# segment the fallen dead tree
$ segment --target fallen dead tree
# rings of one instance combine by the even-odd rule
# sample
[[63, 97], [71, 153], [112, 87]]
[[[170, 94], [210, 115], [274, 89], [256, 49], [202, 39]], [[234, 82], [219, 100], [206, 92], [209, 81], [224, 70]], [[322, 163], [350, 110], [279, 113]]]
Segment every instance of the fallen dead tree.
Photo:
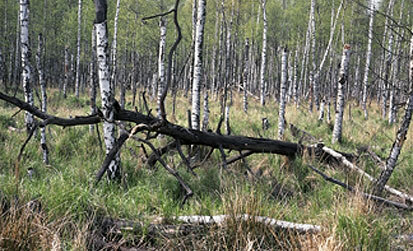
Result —
[[[182, 145], [192, 145], [207, 146], [213, 149], [219, 149], [222, 153], [223, 149], [239, 151], [237, 152], [247, 151], [247, 153], [268, 153], [282, 155], [291, 158], [303, 156], [305, 154], [312, 156], [321, 161], [328, 163], [334, 162], [343, 164], [347, 167], [358, 172], [374, 183], [375, 179], [350, 162], [347, 158], [355, 159], [354, 155], [335, 151], [321, 144], [306, 146], [298, 143], [262, 138], [247, 137], [243, 136], [221, 135], [220, 133], [199, 131], [183, 127], [169, 122], [165, 119], [160, 119], [151, 115], [147, 115], [134, 111], [122, 109], [115, 100], [114, 103], [114, 119], [118, 121], [129, 122], [138, 125], [129, 130], [124, 129], [117, 140], [115, 145], [107, 155], [96, 177], [97, 182], [102, 178], [108, 167], [108, 165], [120, 150], [125, 142], [131, 138], [149, 146], [155, 152], [157, 151], [148, 140], [155, 137], [150, 133], [167, 135], [180, 142], [174, 146], [179, 147]], [[72, 126], [102, 123], [103, 119], [103, 115], [98, 109], [98, 113], [87, 116], [76, 117], [67, 119], [53, 116], [43, 112], [39, 109], [17, 98], [9, 96], [0, 92], [0, 99], [8, 102], [22, 109], [31, 113], [42, 121], [37, 123], [40, 127], [52, 124], [65, 127]], [[183, 204], [193, 193], [176, 171], [172, 169], [162, 160], [165, 169], [171, 174], [177, 178], [181, 185], [186, 191], [186, 195], [183, 201]], [[387, 191], [411, 202], [413, 201], [412, 196], [406, 194], [386, 186]], [[224, 167], [228, 164], [224, 153], [222, 154]], [[138, 133], [146, 133], [146, 139], [137, 136]], [[161, 160], [161, 154], [155, 154], [156, 159]], [[243, 158], [235, 158], [238, 160]]]

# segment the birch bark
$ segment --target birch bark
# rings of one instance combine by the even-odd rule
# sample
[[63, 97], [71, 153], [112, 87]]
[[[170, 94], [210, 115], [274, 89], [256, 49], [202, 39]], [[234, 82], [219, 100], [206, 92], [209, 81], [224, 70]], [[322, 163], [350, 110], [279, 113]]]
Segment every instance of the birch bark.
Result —
[[200, 98], [201, 86], [203, 74], [203, 49], [204, 35], [204, 31], [206, 12], [206, 0], [198, 0], [197, 20], [196, 29], [195, 40], [194, 63], [194, 71], [192, 91], [192, 109], [191, 120], [192, 128], [196, 130], [200, 130]]
[[286, 48], [285, 48], [282, 53], [281, 72], [281, 78], [280, 95], [279, 108], [278, 129], [278, 139], [282, 139], [284, 134], [285, 126], [285, 109], [287, 88], [288, 68], [287, 70], [288, 60], [288, 52]]
[[[407, 103], [404, 117], [400, 127], [396, 135], [396, 138], [391, 149], [390, 154], [386, 162], [385, 169], [381, 173], [376, 183], [375, 192], [377, 194], [381, 194], [395, 167], [396, 167], [397, 161], [403, 146], [406, 139], [407, 134], [412, 119], [413, 107], [413, 92], [411, 92]], [[413, 78], [413, 35], [411, 39], [410, 50], [410, 59], [409, 78], [411, 82]]]
[[157, 111], [159, 118], [161, 115], [161, 107], [160, 109], [161, 103], [161, 99], [165, 85], [165, 61], [166, 39], [166, 17], [161, 17], [159, 24], [160, 30], [159, 54], [158, 61], [158, 85], [157, 92], [158, 96], [157, 97]]
[[[110, 84], [109, 66], [108, 59], [108, 40], [107, 17], [107, 0], [95, 0], [96, 14], [95, 25], [97, 37], [96, 36], [97, 47], [98, 69], [98, 74], [102, 103], [102, 110], [105, 120], [103, 124], [104, 135], [104, 139], [106, 147], [106, 154], [108, 154], [115, 144], [115, 130], [113, 104], [114, 100], [112, 88]], [[108, 170], [108, 179], [112, 180], [120, 178], [120, 158], [119, 155], [110, 163]]]
[[262, 53], [261, 60], [260, 81], [260, 92], [261, 90], [260, 97], [260, 101], [261, 105], [265, 106], [266, 85], [266, 81], [265, 77], [267, 60], [267, 34], [268, 26], [267, 22], [266, 1], [268, 0], [260, 0], [262, 1], [263, 19], [263, 27], [264, 25], [263, 32], [263, 38]]
[[[26, 102], [33, 106], [34, 104], [33, 95], [31, 85], [31, 72], [30, 59], [31, 51], [30, 53], [29, 32], [29, 0], [20, 0], [20, 40], [21, 50], [22, 74], [23, 87], [25, 99]], [[32, 114], [25, 112], [25, 122], [27, 133], [31, 131], [34, 125], [34, 119]]]
[[346, 44], [344, 46], [341, 64], [340, 74], [338, 83], [337, 104], [337, 111], [336, 113], [334, 127], [333, 132], [332, 143], [339, 142], [341, 141], [342, 135], [342, 131], [343, 117], [345, 105], [344, 98], [344, 86], [347, 81], [348, 77], [348, 72], [350, 56], [350, 45]]
[[370, 66], [371, 61], [372, 47], [373, 28], [375, 12], [375, 7], [373, 1], [371, 0], [370, 3], [368, 12], [369, 14], [369, 21], [368, 40], [366, 54], [366, 59], [364, 75], [363, 81], [362, 100], [362, 108], [364, 112], [364, 115], [365, 119], [368, 119], [368, 113], [366, 105], [367, 105], [367, 94], [368, 82]]
[[[47, 113], [47, 100], [46, 87], [46, 83], [44, 75], [42, 60], [43, 45], [43, 41], [42, 34], [38, 34], [38, 50], [36, 55], [36, 59], [38, 74], [39, 82], [41, 90], [41, 98], [42, 96], [41, 103], [42, 101], [41, 107], [41, 111], [45, 113]], [[41, 127], [41, 146], [43, 154], [43, 162], [48, 165], [48, 149], [46, 143], [46, 129], [45, 127]]]
[[82, 4], [82, 0], [79, 0], [78, 3], [78, 24], [77, 43], [77, 51], [76, 62], [75, 89], [75, 95], [78, 99], [79, 97], [79, 93], [80, 73], [80, 55], [81, 49], [80, 51], [81, 35], [81, 24]]
[[[90, 103], [91, 114], [95, 114], [97, 112], [96, 105], [97, 82], [96, 79], [96, 60], [97, 56], [96, 51], [96, 28], [97, 27], [93, 26], [92, 31], [91, 42], [92, 56], [90, 64], [90, 93], [90, 97], [91, 105]], [[93, 132], [94, 126], [95, 125], [90, 125], [89, 128], [90, 132]]]

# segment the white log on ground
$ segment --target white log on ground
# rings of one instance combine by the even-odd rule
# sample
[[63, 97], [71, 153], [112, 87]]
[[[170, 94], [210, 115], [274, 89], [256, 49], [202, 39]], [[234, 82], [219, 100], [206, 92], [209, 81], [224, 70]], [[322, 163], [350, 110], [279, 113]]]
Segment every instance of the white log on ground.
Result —
[[275, 219], [264, 216], [255, 216], [247, 214], [242, 214], [236, 216], [226, 215], [204, 216], [195, 215], [191, 216], [181, 216], [173, 217], [172, 219], [190, 224], [212, 224], [223, 225], [229, 220], [233, 219], [241, 221], [250, 221], [254, 222], [261, 223], [268, 226], [283, 230], [288, 230], [295, 231], [301, 233], [317, 233], [321, 232], [322, 228], [317, 225], [306, 224], [302, 224], [285, 221]]
[[[377, 179], [373, 177], [354, 164], [349, 161], [346, 157], [330, 148], [323, 146], [322, 150], [327, 153], [329, 154], [338, 160], [346, 167], [353, 171], [357, 172], [358, 173], [369, 180], [370, 182], [375, 183], [377, 182]], [[389, 186], [385, 185], [384, 188], [389, 193], [397, 196], [412, 203], [413, 203], [413, 196], [410, 195], [395, 189]]]

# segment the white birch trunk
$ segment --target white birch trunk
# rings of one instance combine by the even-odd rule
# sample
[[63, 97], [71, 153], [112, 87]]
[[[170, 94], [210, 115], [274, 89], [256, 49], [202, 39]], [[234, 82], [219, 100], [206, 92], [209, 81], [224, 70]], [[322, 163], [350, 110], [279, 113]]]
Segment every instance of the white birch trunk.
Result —
[[117, 40], [118, 24], [120, 5], [120, 0], [117, 0], [115, 17], [114, 22], [114, 34], [112, 44], [112, 49], [111, 53], [112, 55], [111, 59], [112, 59], [111, 83], [114, 93], [116, 89], [116, 85], [117, 65]]
[[268, 26], [267, 22], [266, 1], [268, 0], [261, 0], [262, 2], [263, 16], [263, 27], [264, 25], [263, 32], [263, 37], [262, 54], [261, 59], [260, 80], [260, 92], [261, 90], [260, 97], [260, 101], [261, 105], [265, 105], [266, 85], [266, 81], [265, 77], [267, 60], [267, 34]]
[[81, 50], [80, 46], [81, 38], [81, 26], [82, 4], [82, 0], [79, 0], [78, 3], [78, 24], [77, 43], [77, 51], [76, 62], [75, 89], [75, 95], [78, 99], [79, 95], [79, 91], [80, 75], [80, 54]]
[[[41, 96], [42, 98], [41, 103], [42, 101], [41, 108], [42, 112], [47, 113], [47, 101], [46, 86], [46, 82], [44, 76], [43, 66], [42, 62], [43, 42], [42, 34], [38, 34], [38, 50], [36, 55], [36, 59], [38, 74], [39, 82], [41, 90]], [[41, 146], [43, 154], [43, 162], [48, 165], [48, 149], [46, 143], [46, 129], [45, 127], [41, 127]]]
[[334, 127], [333, 132], [332, 143], [339, 142], [341, 141], [342, 135], [342, 129], [344, 110], [345, 106], [344, 97], [344, 86], [347, 81], [348, 77], [348, 72], [350, 56], [350, 46], [346, 44], [344, 46], [342, 58], [338, 84], [337, 99], [337, 111], [336, 113]]
[[[113, 147], [115, 143], [115, 126], [114, 122], [113, 99], [113, 91], [110, 82], [108, 58], [108, 35], [106, 19], [105, 17], [105, 21], [95, 24], [97, 39], [98, 74], [100, 89], [102, 101], [102, 110], [105, 120], [103, 124], [104, 135], [104, 139], [106, 146], [106, 154], [108, 154]], [[120, 176], [120, 159], [118, 155], [110, 164], [108, 170], [108, 178], [112, 180]]]
[[194, 64], [194, 71], [192, 91], [192, 110], [191, 119], [192, 129], [200, 130], [200, 96], [201, 86], [203, 74], [203, 49], [204, 31], [206, 11], [206, 0], [198, 0], [198, 4], [197, 21], [195, 39]]
[[[91, 108], [91, 114], [95, 114], [97, 112], [96, 105], [97, 82], [96, 79], [96, 56], [96, 28], [94, 25], [92, 29], [91, 46], [92, 52], [92, 56], [90, 64], [90, 97], [91, 105], [90, 110]], [[90, 133], [91, 132], [92, 133], [94, 128], [93, 124], [89, 126]]]
[[370, 3], [368, 12], [369, 14], [369, 21], [368, 40], [366, 54], [366, 59], [364, 75], [363, 81], [362, 100], [362, 108], [364, 112], [364, 115], [365, 119], [368, 119], [368, 114], [366, 104], [367, 106], [367, 94], [368, 96], [367, 90], [368, 86], [369, 72], [371, 60], [372, 49], [373, 29], [374, 19], [375, 13], [375, 9], [373, 1], [371, 0]]
[[285, 112], [287, 85], [288, 71], [287, 67], [288, 63], [288, 53], [286, 48], [285, 48], [282, 53], [281, 68], [281, 78], [280, 95], [279, 108], [278, 129], [278, 139], [282, 139], [284, 134], [285, 126]]
[[243, 109], [246, 114], [248, 110], [248, 95], [247, 91], [248, 87], [248, 73], [250, 68], [249, 65], [249, 40], [250, 39], [246, 38], [245, 43], [244, 61], [243, 80]]
[[[409, 98], [407, 102], [405, 113], [402, 123], [397, 133], [396, 138], [391, 149], [389, 157], [386, 162], [386, 166], [380, 175], [377, 181], [375, 191], [376, 194], [380, 194], [383, 190], [393, 171], [396, 166], [398, 158], [402, 149], [404, 143], [406, 139], [407, 134], [411, 122], [413, 110], [413, 92], [411, 92]], [[410, 50], [410, 61], [409, 78], [411, 82], [413, 78], [413, 35], [411, 39]]]
[[[393, 53], [392, 55], [393, 46], [393, 42], [394, 36], [393, 31], [388, 29], [387, 24], [388, 26], [388, 18], [393, 16], [393, 12], [394, 0], [391, 0], [389, 3], [385, 26], [386, 30], [388, 30], [389, 38], [386, 51], [385, 53], [384, 74], [384, 79], [382, 87], [383, 87], [382, 92], [382, 118], [386, 120], [387, 114], [387, 102], [389, 95], [389, 90], [391, 85], [392, 85], [390, 81], [390, 77], [392, 61]], [[385, 42], [387, 33], [385, 32], [383, 41]]]
[[[25, 101], [31, 105], [34, 105], [33, 95], [31, 85], [31, 72], [30, 59], [31, 51], [30, 53], [29, 32], [29, 0], [20, 0], [20, 34], [21, 52], [22, 72], [22, 76], [23, 88], [25, 97]], [[34, 125], [34, 120], [33, 115], [26, 111], [25, 116], [25, 122], [27, 133], [31, 131]]]
[[66, 98], [67, 96], [67, 88], [69, 80], [69, 55], [68, 48], [66, 45], [64, 52], [64, 69], [65, 75], [64, 75], [63, 92], [63, 97]]
[[309, 109], [312, 113], [314, 101], [316, 105], [316, 109], [319, 110], [319, 95], [318, 76], [316, 73], [317, 70], [316, 65], [316, 39], [315, 12], [315, 8], [316, 0], [311, 0], [310, 18], [311, 28], [310, 37], [311, 35], [311, 42], [312, 64], [312, 69], [310, 73], [310, 93], [312, 93]]
[[209, 108], [209, 92], [206, 88], [204, 92], [204, 97], [203, 118], [202, 129], [203, 131], [207, 131], [208, 130], [209, 118], [210, 111]]
[[162, 17], [159, 24], [160, 30], [159, 55], [158, 60], [158, 82], [157, 95], [158, 93], [157, 100], [157, 112], [159, 117], [161, 116], [160, 112], [161, 112], [160, 108], [161, 104], [161, 99], [165, 85], [165, 62], [166, 40], [166, 22], [167, 22], [165, 17]]

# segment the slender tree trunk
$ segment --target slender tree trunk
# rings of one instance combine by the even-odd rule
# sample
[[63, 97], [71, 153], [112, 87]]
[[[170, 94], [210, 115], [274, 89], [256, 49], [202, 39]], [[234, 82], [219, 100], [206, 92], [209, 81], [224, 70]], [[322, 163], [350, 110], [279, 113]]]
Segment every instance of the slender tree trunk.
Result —
[[260, 101], [261, 105], [265, 106], [266, 85], [266, 81], [265, 77], [267, 60], [267, 34], [268, 26], [267, 22], [266, 1], [268, 0], [261, 0], [262, 2], [263, 16], [263, 27], [264, 25], [263, 32], [263, 40], [261, 61], [260, 82]]
[[[396, 166], [397, 162], [399, 156], [406, 138], [412, 118], [413, 108], [413, 92], [410, 92], [409, 98], [407, 102], [405, 114], [403, 120], [399, 129], [397, 133], [396, 138], [391, 149], [390, 154], [386, 162], [386, 166], [380, 175], [377, 181], [375, 189], [375, 194], [382, 194], [383, 189], [390, 177]], [[411, 82], [413, 78], [413, 35], [411, 39], [410, 50], [410, 63], [409, 76]]]
[[197, 19], [195, 40], [194, 63], [194, 71], [192, 91], [192, 109], [191, 120], [192, 128], [196, 130], [200, 130], [200, 95], [201, 87], [203, 72], [203, 51], [204, 33], [204, 29], [206, 13], [206, 0], [198, 0], [198, 6]]
[[79, 0], [78, 3], [78, 25], [77, 44], [77, 51], [76, 62], [75, 89], [75, 95], [78, 99], [79, 98], [79, 94], [80, 76], [80, 55], [81, 49], [80, 51], [81, 35], [81, 26], [82, 4], [82, 0]]
[[337, 111], [336, 113], [334, 127], [333, 132], [332, 143], [339, 142], [341, 142], [342, 134], [342, 129], [344, 110], [345, 106], [344, 91], [345, 82], [346, 84], [348, 77], [348, 72], [350, 57], [350, 45], [344, 45], [344, 46], [341, 64], [340, 74], [338, 83], [337, 106]]
[[288, 52], [286, 48], [283, 51], [282, 55], [281, 70], [281, 80], [280, 93], [279, 108], [278, 129], [278, 139], [282, 139], [284, 134], [285, 126], [285, 110], [287, 86], [288, 70], [287, 71], [288, 59]]
[[118, 24], [120, 5], [120, 0], [117, 0], [115, 17], [114, 22], [114, 32], [112, 44], [111, 58], [112, 60], [111, 79], [111, 84], [114, 92], [114, 94], [116, 90], [117, 72], [117, 40]]
[[[33, 95], [31, 85], [31, 77], [32, 71], [31, 73], [30, 59], [31, 51], [30, 53], [29, 30], [29, 0], [20, 0], [20, 19], [21, 21], [20, 32], [21, 55], [22, 69], [23, 67], [22, 76], [24, 93], [25, 97], [25, 101], [31, 105], [34, 105]], [[30, 132], [34, 126], [34, 119], [32, 114], [25, 112], [25, 123], [27, 132]]]
[[310, 34], [311, 38], [311, 42], [312, 64], [312, 69], [310, 73], [310, 92], [311, 94], [310, 99], [311, 97], [309, 109], [311, 113], [313, 109], [313, 104], [315, 101], [316, 109], [319, 110], [319, 88], [318, 77], [316, 73], [317, 70], [316, 65], [316, 39], [315, 12], [315, 8], [316, 0], [311, 0], [310, 18], [311, 26], [311, 32]]
[[373, 28], [375, 12], [375, 7], [373, 1], [371, 1], [369, 7], [368, 14], [369, 12], [369, 23], [368, 36], [368, 40], [366, 54], [366, 59], [364, 75], [363, 81], [362, 102], [362, 108], [364, 112], [364, 118], [368, 120], [368, 114], [366, 104], [367, 106], [367, 98], [368, 92], [367, 94], [368, 84], [369, 74], [371, 58], [372, 50]]
[[[43, 68], [42, 58], [43, 48], [43, 41], [42, 34], [38, 34], [38, 50], [36, 56], [36, 60], [38, 73], [39, 83], [40, 84], [42, 100], [41, 109], [42, 112], [47, 113], [47, 102], [46, 85]], [[45, 127], [41, 127], [41, 146], [43, 154], [43, 162], [48, 165], [48, 150], [46, 142], [46, 129]]]
[[250, 69], [249, 56], [249, 40], [250, 39], [246, 38], [245, 43], [244, 61], [243, 82], [243, 109], [246, 114], [248, 111], [248, 91], [247, 93], [248, 85], [248, 77], [249, 79], [248, 73]]
[[[14, 71], [14, 83], [17, 87], [20, 83], [20, 66], [22, 57], [21, 46], [21, 33], [22, 35], [21, 27], [23, 24], [21, 17], [21, 12], [17, 17], [16, 39], [15, 44], [15, 52]], [[28, 5], [30, 3], [27, 1], [23, 1]], [[20, 9], [21, 7], [22, 1], [18, 0], [20, 1]]]
[[66, 45], [64, 52], [64, 75], [63, 92], [63, 97], [66, 98], [67, 96], [67, 88], [69, 80], [69, 75], [70, 71], [69, 66], [69, 55], [68, 48]]
[[[107, 11], [107, 4], [106, 0], [95, 0], [96, 14], [95, 25], [97, 37], [96, 41], [97, 43], [98, 72], [100, 89], [102, 101], [102, 110], [105, 120], [103, 124], [104, 135], [104, 139], [106, 146], [106, 154], [108, 154], [115, 144], [115, 130], [113, 104], [114, 99], [113, 92], [110, 82], [108, 55], [109, 54], [108, 47], [108, 40], [107, 17], [106, 15]], [[119, 155], [109, 164], [108, 175], [109, 180], [112, 180], [120, 178], [120, 158]]]
[[[91, 114], [95, 114], [97, 112], [96, 103], [97, 84], [96, 63], [97, 54], [96, 49], [96, 28], [94, 25], [92, 29], [91, 45], [92, 57], [90, 63], [90, 102]], [[94, 129], [94, 125], [90, 125], [89, 128], [90, 132], [92, 133]]]
[[166, 27], [167, 23], [166, 17], [161, 17], [159, 25], [160, 29], [160, 38], [159, 47], [158, 68], [158, 85], [157, 92], [158, 90], [157, 104], [157, 108], [158, 116], [161, 116], [160, 112], [161, 112], [160, 108], [161, 104], [161, 99], [165, 85], [165, 62], [166, 40]]

